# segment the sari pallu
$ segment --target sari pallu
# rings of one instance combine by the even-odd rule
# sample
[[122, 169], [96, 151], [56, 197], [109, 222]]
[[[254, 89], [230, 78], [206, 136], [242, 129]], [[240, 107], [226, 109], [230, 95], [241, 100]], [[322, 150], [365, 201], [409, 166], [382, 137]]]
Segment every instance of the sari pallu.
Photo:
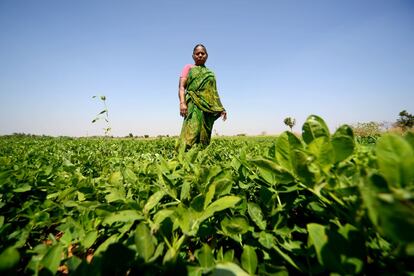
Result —
[[195, 144], [200, 144], [206, 147], [210, 142], [214, 121], [219, 118], [221, 113], [224, 109], [220, 100], [217, 90], [215, 76], [213, 72], [204, 66], [196, 66], [190, 69], [187, 79], [185, 100], [188, 108], [187, 115], [184, 120], [179, 140], [178, 141], [177, 147], [184, 147], [187, 149], [191, 147]]

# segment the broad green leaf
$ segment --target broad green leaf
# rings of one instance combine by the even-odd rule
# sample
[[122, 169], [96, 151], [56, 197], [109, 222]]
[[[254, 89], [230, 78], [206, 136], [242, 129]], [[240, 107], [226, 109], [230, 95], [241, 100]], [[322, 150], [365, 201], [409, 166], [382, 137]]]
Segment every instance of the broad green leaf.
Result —
[[[345, 266], [349, 264], [349, 267], [355, 267], [353, 273], [358, 274], [362, 271], [364, 263], [365, 253], [366, 255], [366, 250], [363, 236], [359, 229], [352, 225], [348, 224], [342, 226], [338, 229], [338, 233], [344, 237], [345, 241], [342, 247], [344, 250], [345, 254], [342, 254], [341, 255], [341, 259]], [[346, 255], [345, 259], [344, 255]]]
[[251, 202], [249, 202], [247, 206], [248, 206], [248, 213], [250, 217], [261, 230], [265, 230], [266, 228], [266, 220], [264, 220], [262, 211], [259, 205], [255, 203]]
[[215, 192], [216, 185], [214, 183], [210, 185], [209, 186], [207, 192], [205, 196], [204, 207], [204, 209], [210, 204], [213, 199]]
[[111, 225], [112, 223], [119, 222], [129, 222], [137, 220], [143, 220], [144, 216], [138, 211], [134, 210], [123, 210], [117, 212], [111, 213], [104, 218], [102, 222], [102, 224], [106, 224]]
[[123, 188], [124, 187], [119, 187], [121, 188], [109, 188], [108, 190], [110, 191], [109, 194], [106, 195], [105, 198], [108, 203], [111, 203], [117, 201], [123, 201], [127, 198], [125, 196], [125, 192]]
[[389, 192], [386, 181], [383, 177], [378, 175], [374, 174], [367, 180], [368, 184], [360, 185], [359, 187], [361, 192], [360, 193], [363, 199], [365, 206], [368, 210], [369, 217], [374, 225], [379, 226], [379, 211], [380, 203], [378, 202], [377, 195], [380, 192], [386, 193]]
[[244, 276], [248, 276], [249, 274], [247, 273], [241, 268], [236, 264], [232, 262], [223, 262], [225, 263], [221, 263], [217, 264], [212, 274], [214, 276], [221, 276], [225, 275], [232, 276], [230, 275]]
[[224, 262], [233, 262], [234, 260], [234, 249], [229, 249], [231, 250], [227, 250], [224, 254], [223, 259]]
[[309, 238], [312, 244], [314, 245], [319, 263], [323, 265], [331, 264], [339, 267], [340, 265], [339, 261], [335, 258], [336, 256], [331, 255], [331, 252], [329, 252], [323, 251], [323, 248], [327, 246], [328, 241], [328, 237], [325, 232], [325, 227], [322, 225], [314, 223], [310, 223], [307, 225], [307, 229], [309, 233]]
[[231, 193], [232, 186], [234, 182], [234, 181], [231, 174], [232, 173], [226, 172], [221, 174], [213, 180], [216, 187], [215, 190], [215, 196], [219, 197], [224, 196]]
[[276, 158], [279, 164], [286, 169], [292, 173], [296, 172], [296, 156], [295, 151], [303, 148], [302, 142], [292, 133], [286, 131], [279, 136], [276, 141]]
[[219, 262], [223, 262], [224, 260], [224, 252], [223, 247], [220, 247], [219, 250], [216, 251], [216, 261]]
[[194, 197], [193, 198], [190, 204], [190, 206], [193, 210], [197, 212], [201, 212], [205, 209], [204, 204], [205, 200], [205, 196], [202, 194], [200, 194]]
[[72, 243], [73, 239], [73, 236], [71, 232], [69, 231], [65, 232], [64, 232], [63, 236], [59, 239], [59, 242], [63, 244], [63, 246], [68, 246]]
[[286, 240], [286, 241], [280, 244], [280, 246], [289, 252], [291, 252], [300, 251], [302, 247], [303, 243], [303, 242], [295, 240]]
[[221, 211], [228, 208], [234, 207], [234, 206], [242, 199], [237, 196], [229, 195], [218, 199], [209, 205], [202, 214], [200, 220], [203, 221], [208, 218], [212, 216], [215, 212]]
[[225, 217], [221, 222], [221, 227], [224, 233], [231, 235], [243, 234], [249, 231], [250, 226], [247, 219], [245, 217], [241, 216], [237, 216], [229, 218]]
[[218, 175], [222, 172], [222, 168], [220, 166], [216, 165], [213, 166], [208, 169], [208, 174], [206, 180], [206, 184], [208, 185], [212, 183]]
[[135, 183], [137, 181], [137, 177], [133, 171], [129, 168], [128, 167], [123, 170], [123, 177], [127, 182], [131, 183]]
[[293, 267], [299, 271], [303, 271], [302, 270], [290, 256], [284, 252], [275, 244], [274, 243], [273, 247], [279, 255]]
[[153, 255], [148, 261], [149, 262], [154, 262], [157, 258], [161, 256], [164, 250], [164, 246], [165, 246], [164, 242], [161, 243], [157, 245], [159, 246], [157, 246]]
[[19, 187], [14, 189], [13, 192], [20, 193], [26, 192], [31, 190], [32, 189], [31, 185], [30, 185], [26, 183]]
[[265, 159], [254, 159], [256, 160], [251, 160], [250, 162], [256, 165], [259, 171], [260, 176], [268, 183], [271, 185], [280, 184], [278, 183], [285, 184], [289, 183], [294, 180], [293, 176], [284, 168], [275, 162]]
[[257, 256], [254, 248], [248, 245], [245, 245], [243, 249], [243, 252], [241, 256], [241, 262], [242, 268], [244, 268], [250, 275], [254, 275], [256, 271], [258, 262]]
[[158, 228], [159, 226], [164, 220], [168, 218], [172, 218], [173, 214], [174, 214], [174, 210], [168, 209], [163, 209], [159, 211], [154, 215], [153, 220], [154, 224], [157, 225]]
[[318, 137], [311, 141], [308, 146], [308, 151], [315, 156], [320, 166], [327, 172], [332, 164], [334, 163], [335, 159], [334, 150], [331, 143], [327, 137]]
[[[240, 200], [240, 198], [236, 196], [226, 196], [217, 200], [212, 203], [203, 211], [202, 209], [197, 211], [192, 208], [186, 208], [182, 203], [177, 207], [174, 214], [179, 226], [186, 235], [192, 236], [196, 235], [200, 225], [203, 221], [213, 216], [215, 212], [221, 211], [235, 206]], [[202, 196], [200, 199], [204, 199]]]
[[83, 201], [86, 199], [84, 194], [81, 192], [77, 191], [76, 194], [77, 192], [78, 201], [82, 202]]
[[330, 136], [329, 130], [326, 124], [323, 119], [315, 115], [310, 115], [302, 127], [302, 137], [305, 142], [305, 143], [309, 144], [317, 138], [322, 137], [324, 137], [329, 138]]
[[365, 250], [362, 236], [354, 226], [348, 224], [344, 226], [340, 226], [338, 230], [336, 227], [330, 229], [322, 225], [314, 223], [307, 224], [307, 229], [309, 233], [309, 238], [310, 244], [314, 245], [319, 263], [329, 270], [343, 274], [357, 274], [361, 272], [363, 267]]
[[76, 271], [77, 269], [81, 264], [82, 263], [82, 259], [74, 255], [74, 256], [69, 257], [67, 261], [65, 261], [65, 265], [67, 265], [68, 270], [71, 271]]
[[81, 240], [81, 244], [86, 248], [88, 249], [89, 248], [94, 244], [98, 236], [98, 231], [94, 230], [88, 232], [83, 240]]
[[352, 127], [348, 125], [344, 124], [345, 125], [341, 125], [335, 132], [333, 136], [346, 136], [352, 138], [350, 139], [354, 139], [354, 135]]
[[108, 180], [111, 185], [116, 186], [122, 185], [123, 179], [122, 175], [120, 171], [115, 171], [117, 172], [114, 172], [110, 175]]
[[202, 267], [196, 266], [187, 266], [187, 276], [202, 276], [206, 271], [206, 269]]
[[56, 245], [52, 245], [48, 250], [45, 255], [40, 262], [43, 267], [53, 274], [55, 274], [56, 273], [62, 259], [64, 249], [61, 245], [57, 244]]
[[181, 201], [185, 200], [190, 199], [191, 183], [188, 181], [184, 181], [182, 187], [181, 185], [180, 200], [183, 200]]
[[373, 174], [366, 185], [361, 187], [361, 193], [370, 218], [372, 222], [380, 232], [394, 241], [400, 243], [407, 243], [414, 242], [414, 216], [414, 205], [411, 201], [397, 197], [389, 190], [385, 181], [381, 176]]
[[174, 218], [177, 220], [177, 224], [186, 235], [192, 236], [196, 235], [199, 226], [201, 222], [199, 219], [199, 213], [190, 208], [185, 208], [187, 207], [182, 204], [180, 204], [175, 210], [174, 214]]
[[4, 250], [4, 251], [0, 253], [0, 272], [2, 271], [6, 271], [11, 269], [17, 265], [20, 259], [20, 255], [18, 250], [16, 248], [12, 247], [9, 247]]
[[160, 190], [150, 196], [146, 204], [145, 205], [143, 210], [144, 214], [148, 214], [159, 202], [164, 196], [165, 194], [165, 192]]
[[177, 193], [174, 182], [169, 177], [171, 176], [168, 176], [164, 173], [159, 173], [159, 179], [162, 184], [163, 184], [162, 187], [165, 192], [170, 196], [175, 199], [177, 198]]
[[202, 247], [203, 248], [196, 250], [195, 255], [201, 266], [201, 267], [206, 268], [210, 268], [214, 266], [214, 258], [212, 250], [209, 245], [205, 244], [204, 243]]
[[176, 259], [180, 251], [179, 251], [186, 238], [186, 235], [182, 235], [179, 239], [178, 236], [174, 236], [173, 240], [172, 245], [169, 245], [167, 244], [169, 247], [163, 258], [163, 263], [164, 265], [168, 263], [175, 262]]
[[271, 247], [275, 246], [275, 237], [271, 234], [263, 231], [259, 233], [259, 235], [258, 240], [260, 244], [264, 247], [268, 249], [273, 248]]
[[119, 236], [118, 234], [114, 234], [108, 238], [101, 244], [98, 247], [94, 253], [94, 255], [98, 255], [105, 251], [106, 251], [109, 245], [117, 242], [119, 238]]
[[138, 254], [147, 262], [155, 252], [155, 244], [149, 228], [145, 223], [141, 222], [137, 227], [135, 231], [135, 243], [137, 250]]
[[355, 145], [355, 143], [353, 139], [347, 136], [333, 136], [331, 140], [335, 156], [335, 163], [341, 162], [342, 161], [349, 157], [353, 153]]
[[385, 134], [378, 140], [376, 148], [377, 158], [380, 171], [387, 181], [390, 186], [395, 187], [407, 187], [414, 184], [414, 150], [409, 143], [403, 138], [395, 134]]
[[311, 172], [310, 166], [312, 163], [314, 159], [314, 157], [303, 149], [301, 150], [295, 150], [294, 152], [296, 163], [296, 176], [303, 182], [308, 186], [311, 186], [315, 184], [315, 180], [314, 179], [315, 177], [313, 172]]

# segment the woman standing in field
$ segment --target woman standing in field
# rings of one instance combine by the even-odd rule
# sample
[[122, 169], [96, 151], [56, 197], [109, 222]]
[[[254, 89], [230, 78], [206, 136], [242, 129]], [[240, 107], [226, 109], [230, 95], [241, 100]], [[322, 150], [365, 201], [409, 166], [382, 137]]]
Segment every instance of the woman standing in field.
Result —
[[214, 122], [221, 116], [224, 122], [228, 116], [221, 102], [217, 91], [215, 75], [212, 71], [205, 66], [208, 55], [206, 48], [201, 43], [194, 47], [192, 56], [195, 64], [189, 64], [184, 67], [180, 76], [179, 83], [179, 88], [180, 114], [184, 119], [180, 137], [177, 144], [178, 147], [184, 147], [189, 150], [194, 144], [199, 144], [206, 146], [210, 143], [211, 135]]

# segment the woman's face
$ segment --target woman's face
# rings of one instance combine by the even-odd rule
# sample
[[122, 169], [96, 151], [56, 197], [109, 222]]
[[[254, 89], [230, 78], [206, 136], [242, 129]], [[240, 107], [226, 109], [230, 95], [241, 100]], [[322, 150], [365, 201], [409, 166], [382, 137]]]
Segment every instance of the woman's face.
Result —
[[204, 65], [207, 59], [208, 55], [203, 47], [200, 46], [196, 48], [192, 56], [195, 63], [195, 65]]

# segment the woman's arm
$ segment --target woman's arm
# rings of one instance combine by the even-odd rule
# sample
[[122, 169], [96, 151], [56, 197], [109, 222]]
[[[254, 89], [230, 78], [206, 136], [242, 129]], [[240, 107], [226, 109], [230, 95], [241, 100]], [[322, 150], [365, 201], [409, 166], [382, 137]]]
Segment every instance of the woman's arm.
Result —
[[185, 99], [185, 89], [187, 78], [185, 77], [180, 77], [179, 80], [179, 89], [178, 93], [180, 104], [180, 115], [184, 117], [188, 116], [187, 115], [187, 107]]

